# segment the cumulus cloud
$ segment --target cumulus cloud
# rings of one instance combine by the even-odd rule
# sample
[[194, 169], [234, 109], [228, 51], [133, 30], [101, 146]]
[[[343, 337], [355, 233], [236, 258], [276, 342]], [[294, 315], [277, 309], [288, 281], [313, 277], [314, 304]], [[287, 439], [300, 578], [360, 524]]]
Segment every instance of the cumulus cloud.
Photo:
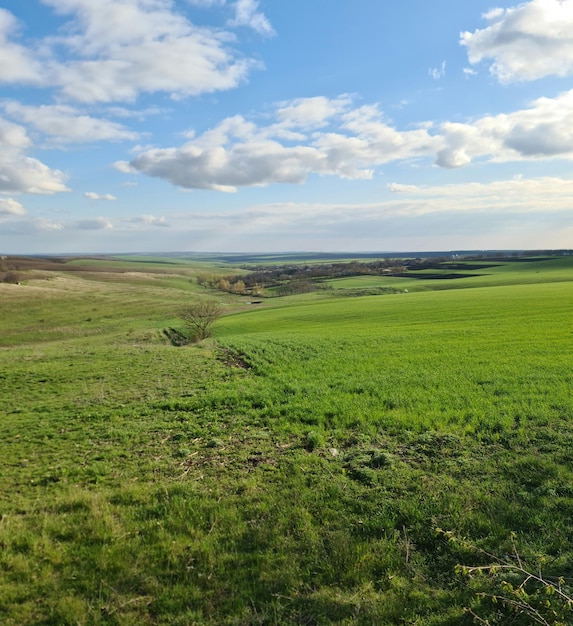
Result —
[[242, 26], [252, 28], [260, 34], [267, 37], [274, 36], [275, 32], [267, 17], [259, 9], [259, 0], [186, 0], [187, 4], [201, 8], [207, 8], [218, 7], [228, 5], [232, 7], [234, 14], [234, 18], [228, 21], [228, 25], [232, 27]]
[[[171, 0], [76, 0], [40, 0], [68, 19], [59, 36], [40, 39], [35, 46], [24, 47], [14, 41], [16, 20], [8, 11], [0, 9], [0, 82], [30, 84], [58, 89], [62, 97], [81, 103], [134, 102], [140, 93], [162, 92], [182, 97], [230, 89], [237, 86], [258, 63], [242, 57], [231, 47], [235, 37], [225, 30], [196, 26], [177, 10]], [[256, 4], [242, 1], [236, 9], [236, 21], [245, 22], [261, 31], [268, 31], [270, 26], [262, 14], [256, 10]]]
[[266, 16], [258, 10], [260, 3], [256, 0], [237, 0], [234, 5], [235, 13], [235, 18], [228, 23], [232, 26], [246, 26], [252, 28], [261, 35], [269, 37], [275, 34], [274, 30]]
[[170, 227], [170, 225], [166, 220], [164, 216], [158, 217], [151, 215], [142, 215], [129, 220], [135, 224], [142, 224], [151, 226], [162, 227]]
[[531, 0], [515, 7], [491, 10], [483, 16], [490, 24], [485, 28], [470, 32], [461, 32], [460, 43], [467, 48], [469, 61], [473, 65], [485, 59], [491, 59], [490, 72], [502, 83], [536, 80], [548, 76], [569, 76], [573, 74], [573, 3], [569, 0]]
[[469, 165], [477, 159], [493, 162], [502, 162], [553, 158], [573, 159], [573, 90], [552, 98], [538, 98], [527, 108], [508, 113], [482, 117], [468, 122], [425, 123], [406, 130], [397, 129], [374, 104], [353, 107], [349, 99], [307, 98], [277, 105], [274, 118], [266, 125], [258, 125], [240, 116], [227, 118], [202, 134], [186, 133], [190, 140], [179, 147], [141, 149], [131, 162], [119, 161], [113, 165], [119, 171], [130, 174], [137, 172], [166, 180], [181, 188], [235, 191], [238, 187], [267, 185], [275, 183], [303, 183], [310, 174], [339, 176], [348, 179], [371, 179], [378, 166], [391, 162], [431, 159], [438, 167], [455, 168]]
[[24, 128], [0, 118], [0, 193], [11, 193], [52, 194], [68, 190], [65, 184], [65, 176], [63, 172], [51, 169], [40, 161], [26, 155], [26, 150], [30, 147], [31, 143]]
[[7, 121], [0, 118], [0, 144], [3, 152], [9, 152], [13, 153], [20, 152], [31, 146], [31, 141], [28, 136], [24, 127]]
[[131, 166], [131, 164], [127, 161], [118, 161], [113, 164], [113, 168], [122, 173], [127, 174], [132, 174], [137, 173], [137, 170]]
[[70, 190], [64, 185], [65, 175], [61, 172], [50, 168], [36, 159], [20, 155], [9, 158], [5, 154], [0, 156], [0, 193], [52, 194]]
[[305, 129], [314, 128], [319, 128], [327, 125], [330, 119], [348, 109], [352, 101], [350, 97], [343, 96], [338, 98], [333, 99], [322, 96], [315, 97], [300, 98], [287, 102], [281, 103], [278, 108], [276, 114], [280, 123], [286, 127], [297, 127]]
[[78, 34], [63, 39], [62, 43], [80, 57], [60, 68], [58, 76], [64, 95], [75, 100], [86, 102], [130, 101], [135, 99], [139, 93], [160, 91], [185, 95], [196, 95], [235, 87], [246, 75], [253, 64], [245, 59], [237, 59], [228, 46], [229, 36], [222, 32], [196, 27], [182, 15], [173, 11], [169, 1], [123, 0], [102, 0], [96, 4], [89, 0], [44, 0], [61, 12], [74, 15], [73, 26]]
[[52, 169], [37, 159], [27, 156], [26, 152], [31, 147], [32, 143], [24, 127], [0, 118], [0, 194], [13, 193], [52, 194], [69, 190], [65, 185], [66, 176], [62, 171]]
[[114, 228], [113, 223], [108, 219], [103, 217], [99, 217], [94, 219], [87, 219], [78, 221], [75, 225], [75, 228], [82, 230], [110, 230]]
[[53, 105], [27, 106], [13, 101], [2, 103], [5, 113], [12, 118], [27, 124], [36, 130], [48, 136], [57, 143], [86, 143], [100, 141], [111, 141], [134, 140], [138, 139], [139, 135], [119, 124], [107, 120], [99, 119], [83, 114], [74, 107], [63, 105]]
[[83, 194], [87, 199], [91, 200], [100, 201], [114, 201], [118, 199], [114, 196], [110, 194], [100, 194], [93, 192], [86, 192]]
[[0, 82], [16, 82], [26, 84], [41, 84], [44, 80], [40, 61], [35, 57], [34, 52], [11, 39], [18, 34], [18, 22], [12, 14], [0, 7]]
[[444, 167], [457, 167], [465, 165], [480, 157], [496, 162], [554, 158], [573, 159], [573, 89], [554, 98], [540, 98], [534, 101], [529, 108], [510, 113], [483, 117], [468, 123], [444, 123], [440, 129], [442, 147], [438, 152], [436, 159], [437, 164]]
[[60, 223], [44, 218], [28, 218], [30, 219], [16, 220], [11, 220], [2, 224], [2, 234], [22, 236], [40, 234], [59, 232], [64, 230], [64, 226]]
[[[424, 128], [399, 132], [390, 126], [375, 106], [368, 106], [349, 109], [350, 99], [343, 97], [331, 100], [322, 97], [296, 100], [278, 105], [274, 119], [267, 126], [258, 126], [238, 115], [226, 119], [196, 138], [190, 133], [191, 140], [180, 147], [146, 149], [139, 154], [129, 163], [122, 161], [115, 164], [117, 170], [127, 173], [138, 172], [164, 179], [181, 188], [235, 191], [237, 187], [266, 185], [274, 183], [303, 183], [309, 174], [332, 175], [350, 179], [367, 179], [372, 177], [375, 166], [395, 160], [431, 155], [437, 140]], [[331, 128], [318, 131], [327, 123]]]
[[247, 144], [238, 144], [227, 149], [221, 146], [216, 146], [210, 149], [202, 149], [191, 144], [181, 148], [159, 149], [151, 150], [136, 157], [131, 163], [134, 169], [148, 175], [168, 180], [175, 185], [184, 188], [207, 189], [231, 192], [240, 186], [267, 185], [273, 183], [303, 183], [308, 171], [320, 169], [321, 154], [315, 149], [306, 147], [289, 148], [273, 141], [254, 141]]
[[[133, 102], [142, 94], [160, 92], [179, 98], [235, 88], [258, 63], [240, 54], [234, 47], [236, 39], [229, 29], [200, 27], [190, 21], [181, 6], [170, 0], [69, 0], [38, 0], [63, 18], [64, 23], [55, 35], [24, 40], [17, 19], [6, 9], [0, 8], [0, 83], [32, 86], [51, 89], [57, 97], [57, 104], [31, 105], [8, 100], [0, 104], [5, 115], [17, 124], [0, 119], [0, 193], [26, 193], [49, 194], [68, 190], [65, 184], [66, 175], [27, 155], [32, 148], [31, 137], [49, 147], [66, 144], [107, 141], [134, 141], [140, 139], [139, 134], [107, 117], [143, 117], [162, 111], [155, 106], [136, 113], [121, 107], [110, 108], [102, 118], [93, 114], [93, 104]], [[254, 2], [240, 1], [232, 6], [237, 22], [269, 33], [270, 26]], [[223, 5], [223, 0], [197, 0], [188, 4]], [[66, 100], [76, 102], [75, 106], [66, 104]], [[87, 111], [87, 105], [92, 105], [92, 112]]]
[[15, 200], [11, 198], [5, 198], [7, 199], [0, 198], [0, 218], [8, 216], [21, 215], [25, 215], [25, 209], [20, 203]]

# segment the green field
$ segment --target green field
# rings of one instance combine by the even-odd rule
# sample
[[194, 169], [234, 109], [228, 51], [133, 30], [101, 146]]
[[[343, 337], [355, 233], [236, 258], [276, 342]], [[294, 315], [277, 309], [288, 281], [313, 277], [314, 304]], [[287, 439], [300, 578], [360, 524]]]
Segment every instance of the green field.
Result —
[[[238, 269], [208, 260], [129, 258], [112, 260], [73, 260], [82, 271], [28, 272], [20, 285], [0, 284], [0, 459], [0, 623], [8, 625], [356, 625], [570, 624], [573, 571], [573, 361], [571, 356], [573, 285], [573, 257], [501, 263], [458, 280], [428, 280], [367, 276], [331, 280], [333, 291], [266, 299], [254, 308], [248, 298], [200, 288], [192, 279], [204, 270], [232, 274]], [[162, 330], [178, 325], [178, 308], [201, 297], [217, 299], [226, 313], [218, 322], [212, 339], [182, 347], [171, 346]], [[387, 286], [401, 292], [349, 298], [338, 291]]]

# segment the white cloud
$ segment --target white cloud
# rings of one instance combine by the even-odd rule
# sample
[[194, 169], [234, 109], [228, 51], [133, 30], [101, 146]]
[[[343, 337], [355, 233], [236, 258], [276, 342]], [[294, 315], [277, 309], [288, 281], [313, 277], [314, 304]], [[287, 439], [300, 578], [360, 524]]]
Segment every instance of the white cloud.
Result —
[[41, 84], [43, 81], [41, 65], [39, 61], [34, 55], [33, 51], [13, 41], [10, 41], [10, 36], [16, 34], [18, 29], [18, 22], [12, 14], [3, 8], [0, 8], [0, 82], [15, 82], [27, 84]]
[[38, 131], [48, 136], [58, 143], [106, 141], [136, 140], [140, 136], [119, 124], [85, 115], [80, 112], [75, 108], [64, 105], [54, 105], [26, 106], [14, 101], [2, 103], [3, 110], [11, 117], [29, 125]]
[[131, 166], [129, 162], [125, 161], [118, 161], [113, 164], [113, 168], [117, 171], [126, 174], [134, 174], [138, 172]]
[[573, 90], [552, 98], [539, 98], [529, 108], [464, 122], [446, 122], [438, 126], [426, 122], [406, 131], [395, 128], [373, 104], [352, 108], [349, 99], [308, 98], [279, 104], [275, 112], [276, 119], [261, 127], [239, 116], [228, 117], [201, 135], [186, 133], [190, 140], [179, 147], [141, 149], [131, 162], [120, 161], [113, 166], [119, 171], [131, 174], [138, 172], [166, 180], [181, 188], [235, 191], [238, 187], [268, 185], [274, 183], [303, 183], [310, 174], [336, 176], [349, 179], [368, 179], [373, 177], [377, 167], [390, 162], [430, 159], [439, 167], [452, 168], [466, 166], [478, 159], [496, 162], [548, 159], [573, 159]]
[[[227, 249], [239, 251], [294, 250], [404, 250], [453, 249], [567, 247], [570, 234], [569, 217], [573, 204], [573, 181], [556, 177], [532, 178], [516, 178], [483, 184], [473, 183], [427, 186], [406, 185], [398, 183], [402, 193], [388, 195], [386, 199], [368, 203], [278, 203], [254, 205], [248, 208], [225, 211], [189, 212], [171, 216], [174, 226], [171, 233], [197, 250]], [[565, 224], [569, 229], [568, 233], [561, 233]]]
[[[418, 220], [435, 216], [443, 221], [443, 215], [466, 226], [475, 215], [488, 224], [488, 228], [494, 230], [500, 223], [500, 216], [506, 215], [513, 223], [527, 215], [544, 215], [546, 219], [567, 215], [572, 206], [573, 181], [556, 178], [514, 179], [486, 184], [471, 183], [451, 185], [420, 187], [412, 186], [404, 198], [368, 203], [341, 204], [311, 203], [282, 203], [259, 205], [240, 211], [214, 213], [207, 215], [192, 214], [185, 217], [195, 228], [223, 232], [239, 232], [243, 238], [257, 232], [270, 233], [280, 233], [293, 235], [307, 233], [321, 234], [331, 232], [344, 239], [356, 234], [361, 238], [386, 230], [391, 223], [394, 229], [404, 230], [417, 229], [421, 235], [426, 225]], [[392, 238], [392, 234], [386, 232], [384, 236]], [[495, 221], [486, 219], [495, 216]]]
[[120, 106], [108, 106], [104, 109], [106, 114], [113, 117], [126, 118], [135, 118], [143, 121], [149, 116], [169, 113], [170, 109], [153, 106], [145, 108], [135, 109], [130, 109]]
[[26, 132], [25, 128], [16, 124], [7, 121], [0, 118], [0, 146], [2, 147], [2, 151], [19, 152], [31, 146], [31, 142]]
[[534, 101], [530, 107], [510, 113], [483, 117], [465, 124], [457, 123], [446, 123], [441, 126], [440, 131], [443, 146], [437, 154], [436, 163], [444, 167], [456, 167], [468, 164], [474, 159], [482, 157], [495, 162], [556, 158], [573, 159], [573, 90], [564, 93], [555, 98], [540, 98]]
[[114, 196], [110, 194], [100, 194], [93, 192], [86, 192], [82, 195], [88, 199], [92, 200], [101, 201], [114, 201], [118, 199]]
[[282, 103], [277, 110], [276, 114], [281, 124], [287, 127], [297, 127], [305, 129], [318, 128], [327, 125], [330, 119], [336, 115], [346, 110], [351, 104], [351, 98], [342, 96], [338, 98], [332, 99], [322, 96], [317, 97], [299, 98], [289, 102]]
[[264, 36], [270, 37], [275, 35], [275, 31], [266, 16], [258, 10], [259, 4], [258, 0], [237, 0], [234, 5], [235, 11], [235, 18], [228, 23], [232, 26], [244, 26], [249, 27]]
[[485, 59], [494, 59], [489, 71], [503, 83], [534, 80], [549, 76], [569, 76], [573, 74], [573, 2], [569, 0], [532, 0], [508, 9], [494, 9], [483, 16], [491, 23], [485, 28], [470, 32], [461, 33], [460, 43], [467, 48], [469, 61], [473, 65]]
[[351, 134], [351, 138], [356, 145], [357, 155], [364, 164], [378, 165], [390, 162], [432, 155], [438, 144], [436, 138], [430, 134], [432, 123], [422, 123], [412, 130], [400, 131], [393, 127], [390, 121], [386, 121], [383, 114], [376, 105], [365, 105], [357, 108], [344, 115], [343, 129]]
[[183, 95], [195, 95], [235, 87], [246, 75], [252, 64], [245, 59], [235, 59], [227, 44], [230, 37], [214, 30], [197, 28], [181, 15], [171, 11], [171, 2], [136, 0], [101, 0], [96, 5], [90, 0], [57, 0], [57, 6], [75, 14], [79, 35], [65, 42], [81, 56], [89, 58], [68, 65], [62, 72], [63, 91], [67, 96], [80, 101], [99, 101], [134, 100], [138, 93], [160, 91], [177, 93]]
[[402, 193], [415, 192], [419, 190], [419, 187], [412, 185], [408, 185], [397, 183], [391, 183], [387, 185], [388, 190], [394, 193]]
[[[472, 183], [427, 186], [393, 183], [401, 190], [400, 194], [387, 193], [386, 197], [372, 203], [279, 203], [254, 205], [244, 209], [200, 211], [188, 211], [168, 216], [173, 228], [161, 228], [163, 219], [148, 215], [118, 221], [113, 230], [111, 220], [104, 218], [59, 224], [48, 220], [25, 220], [5, 219], [0, 230], [0, 244], [4, 250], [16, 253], [25, 246], [36, 249], [40, 240], [42, 249], [73, 252], [97, 244], [98, 251], [161, 249], [208, 251], [225, 249], [229, 251], [324, 250], [438, 250], [500, 248], [568, 248], [572, 233], [570, 217], [573, 206], [573, 180], [551, 177], [526, 179], [518, 177], [484, 184]], [[26, 240], [12, 235], [35, 235]]]
[[14, 235], [22, 236], [49, 233], [52, 233], [64, 230], [64, 226], [57, 222], [43, 218], [31, 218], [29, 219], [5, 221], [2, 226], [2, 234], [9, 235], [9, 236]]
[[[26, 48], [8, 39], [15, 31], [15, 18], [5, 10], [0, 11], [0, 82], [30, 84], [58, 89], [62, 97], [82, 103], [134, 102], [141, 93], [163, 92], [178, 97], [190, 96], [234, 88], [245, 79], [250, 70], [259, 64], [251, 59], [243, 58], [231, 47], [235, 37], [225, 30], [196, 26], [177, 10], [171, 0], [40, 0], [60, 14], [70, 18], [57, 37], [47, 37]], [[251, 26], [264, 29], [264, 16], [256, 11], [250, 13]]]
[[0, 193], [52, 194], [70, 190], [64, 185], [65, 175], [61, 172], [50, 168], [38, 160], [21, 155], [14, 158], [6, 159], [6, 155], [0, 155]]
[[158, 217], [151, 215], [142, 215], [129, 220], [133, 223], [159, 227], [170, 227], [170, 224], [168, 224], [164, 216]]
[[87, 219], [79, 221], [74, 225], [75, 228], [81, 230], [110, 230], [114, 228], [113, 223], [109, 219], [102, 217], [92, 219]]
[[227, 149], [221, 146], [205, 149], [190, 145], [186, 145], [181, 148], [157, 149], [148, 151], [135, 158], [131, 163], [134, 169], [148, 175], [168, 180], [174, 185], [185, 188], [208, 189], [231, 192], [240, 186], [267, 185], [273, 183], [300, 183], [304, 181], [307, 172], [320, 169], [321, 155], [316, 149], [307, 147], [288, 148], [275, 141], [254, 141], [248, 143], [238, 144]]
[[221, 6], [225, 4], [226, 0], [185, 0], [188, 4], [199, 7], [206, 8], [214, 6]]
[[31, 143], [24, 128], [0, 118], [0, 193], [11, 193], [52, 194], [68, 190], [64, 183], [66, 177], [63, 172], [51, 169], [40, 161], [26, 155], [26, 150], [30, 147]]
[[[292, 203], [260, 205], [244, 211], [229, 213], [222, 212], [202, 217], [217, 222], [227, 220], [230, 227], [235, 228], [240, 221], [245, 228], [248, 221], [273, 228], [281, 224], [299, 224], [301, 220], [312, 220], [319, 224], [323, 222], [338, 224], [355, 220], [367, 220], [378, 221], [386, 218], [419, 216], [431, 214], [459, 214], [478, 213], [482, 215], [523, 214], [537, 212], [554, 213], [569, 212], [573, 207], [573, 181], [556, 177], [517, 178], [486, 183], [464, 183], [429, 186], [408, 185], [393, 183], [389, 185], [390, 191], [400, 191], [400, 200], [389, 199], [372, 203], [337, 204], [315, 203]], [[201, 218], [197, 215], [193, 215], [193, 222]]]
[[443, 61], [440, 67], [438, 68], [430, 68], [428, 72], [430, 76], [431, 77], [435, 80], [438, 80], [444, 77], [445, 77], [446, 71], [446, 61]]
[[573, 180], [554, 177], [525, 178], [518, 176], [511, 179], [484, 183], [475, 182], [433, 186], [405, 185], [394, 183], [388, 186], [391, 191], [400, 191], [409, 196], [408, 212], [419, 214], [442, 211], [450, 213], [473, 212], [482, 212], [496, 214], [507, 212], [517, 213], [570, 211], [573, 207]]
[[42, 231], [55, 232], [64, 230], [64, 226], [62, 224], [43, 218], [35, 218], [32, 222], [37, 231]]
[[[229, 117], [198, 137], [188, 134], [192, 140], [177, 148], [153, 148], [143, 151], [129, 163], [117, 162], [115, 168], [128, 174], [136, 171], [167, 180], [178, 187], [226, 191], [235, 191], [237, 187], [266, 185], [274, 183], [302, 183], [309, 174], [334, 175], [350, 179], [367, 179], [372, 177], [375, 166], [392, 161], [432, 155], [439, 143], [437, 138], [431, 136], [427, 127], [401, 132], [388, 125], [376, 107], [367, 106], [349, 110], [350, 99], [344, 97], [331, 100], [324, 98], [297, 99], [291, 103], [281, 103], [276, 110], [277, 121], [259, 127], [240, 116]], [[331, 128], [320, 132], [312, 129], [329, 124]]]
[[17, 201], [11, 198], [0, 198], [0, 218], [8, 216], [20, 215], [24, 215], [25, 211], [24, 207]]

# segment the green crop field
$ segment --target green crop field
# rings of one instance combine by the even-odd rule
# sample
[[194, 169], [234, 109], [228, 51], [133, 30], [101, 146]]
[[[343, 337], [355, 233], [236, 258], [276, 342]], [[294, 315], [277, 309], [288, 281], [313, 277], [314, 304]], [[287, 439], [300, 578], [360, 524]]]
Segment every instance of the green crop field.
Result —
[[[27, 271], [19, 285], [0, 284], [0, 623], [8, 626], [175, 625], [372, 625], [569, 624], [573, 622], [573, 366], [572, 351], [573, 257], [500, 263], [455, 280], [365, 276], [330, 280], [334, 290], [265, 299], [255, 306], [245, 297], [199, 287], [193, 279], [202, 272], [238, 273], [238, 269], [212, 260], [129, 258], [69, 261], [75, 270]], [[181, 347], [171, 346], [163, 330], [179, 326], [179, 308], [204, 296], [219, 302], [224, 313], [210, 339]], [[390, 286], [397, 292], [351, 298], [339, 291]]]

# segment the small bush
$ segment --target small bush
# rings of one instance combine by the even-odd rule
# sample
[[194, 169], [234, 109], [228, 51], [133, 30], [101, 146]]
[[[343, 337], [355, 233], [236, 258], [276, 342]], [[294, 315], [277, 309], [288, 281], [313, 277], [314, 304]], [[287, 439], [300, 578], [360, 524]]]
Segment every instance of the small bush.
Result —
[[180, 317], [184, 323], [186, 328], [184, 335], [191, 341], [199, 341], [211, 336], [214, 323], [222, 316], [222, 310], [220, 306], [217, 302], [210, 300], [201, 300], [193, 304], [188, 305], [180, 310]]
[[2, 282], [10, 284], [19, 284], [21, 279], [20, 275], [17, 272], [9, 271], [2, 276]]

